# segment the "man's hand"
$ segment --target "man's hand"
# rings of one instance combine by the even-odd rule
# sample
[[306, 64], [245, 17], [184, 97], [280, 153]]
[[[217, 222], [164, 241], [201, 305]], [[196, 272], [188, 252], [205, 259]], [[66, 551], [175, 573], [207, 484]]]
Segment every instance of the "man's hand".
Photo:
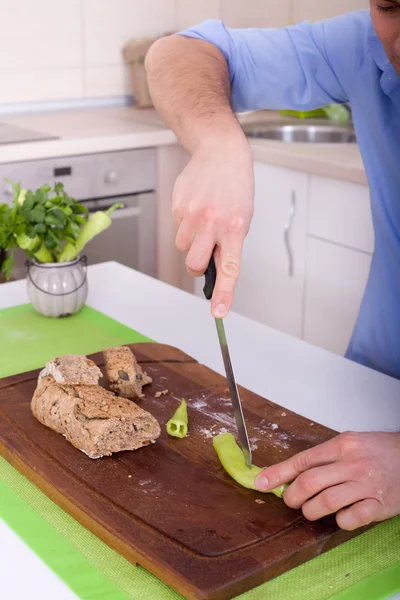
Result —
[[257, 477], [256, 484], [260, 491], [267, 491], [285, 483], [292, 482], [284, 494], [284, 501], [291, 508], [300, 509], [308, 520], [314, 521], [332, 513], [337, 513], [336, 521], [343, 530], [353, 530], [371, 523], [382, 521], [400, 514], [400, 433], [360, 433], [346, 432], [325, 443], [300, 453], [286, 461], [266, 469]]
[[205, 272], [214, 249], [217, 269], [217, 279], [211, 306], [214, 317], [225, 317], [232, 304], [234, 289], [239, 275], [242, 249], [244, 240], [248, 232], [253, 213], [254, 193], [254, 180], [252, 156], [246, 139], [235, 132], [231, 145], [223, 135], [210, 146], [202, 147], [194, 153], [189, 163], [177, 180], [174, 191], [173, 202], [174, 219], [178, 229], [176, 240], [176, 245], [179, 250], [188, 252], [186, 260], [187, 269], [193, 276], [200, 276]]

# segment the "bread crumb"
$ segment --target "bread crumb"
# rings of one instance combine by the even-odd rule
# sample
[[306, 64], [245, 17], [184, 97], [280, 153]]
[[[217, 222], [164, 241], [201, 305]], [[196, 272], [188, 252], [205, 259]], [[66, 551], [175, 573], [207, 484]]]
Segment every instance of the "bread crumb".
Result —
[[128, 478], [131, 478], [132, 476], [133, 475], [128, 475]]
[[254, 501], [258, 504], [265, 504], [265, 501], [260, 499], [257, 499]]
[[278, 424], [274, 423], [272, 424], [271, 425], [271, 429], [274, 430], [274, 431], [278, 429]]
[[281, 415], [283, 417], [287, 416], [287, 413], [286, 412], [282, 412]]
[[313, 422], [312, 422], [310, 423], [310, 427], [312, 427], [316, 424]]
[[159, 398], [162, 396], [166, 395], [170, 392], [169, 391], [168, 389], [164, 389], [166, 390], [156, 392], [154, 398], [158, 399]]

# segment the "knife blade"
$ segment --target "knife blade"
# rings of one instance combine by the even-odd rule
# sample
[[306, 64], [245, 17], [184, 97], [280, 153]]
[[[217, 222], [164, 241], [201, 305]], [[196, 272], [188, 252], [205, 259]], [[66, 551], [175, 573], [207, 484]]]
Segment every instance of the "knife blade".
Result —
[[[229, 389], [234, 413], [235, 420], [238, 432], [239, 442], [241, 448], [247, 465], [250, 468], [252, 464], [252, 455], [247, 431], [241, 401], [235, 379], [228, 346], [223, 319], [219, 318], [215, 318], [216, 326]], [[217, 274], [214, 256], [212, 256], [205, 274], [205, 283], [203, 292], [207, 300], [211, 300], [213, 293]]]

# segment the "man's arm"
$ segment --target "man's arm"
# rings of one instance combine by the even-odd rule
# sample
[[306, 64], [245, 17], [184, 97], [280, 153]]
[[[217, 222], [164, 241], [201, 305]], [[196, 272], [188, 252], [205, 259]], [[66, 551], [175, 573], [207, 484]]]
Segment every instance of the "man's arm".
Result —
[[145, 65], [148, 73], [148, 82], [154, 104], [159, 112], [177, 136], [188, 152], [192, 154], [203, 145], [211, 146], [213, 140], [217, 145], [221, 145], [221, 136], [241, 141], [244, 136], [231, 108], [230, 97], [231, 92], [228, 65], [222, 52], [210, 42], [193, 39], [179, 35], [159, 39], [151, 48], [146, 57]]
[[224, 317], [231, 306], [234, 288], [239, 274], [242, 248], [253, 213], [254, 182], [252, 156], [248, 142], [231, 108], [229, 70], [223, 54], [211, 43], [176, 35], [161, 39], [152, 46], [146, 58], [149, 86], [154, 104], [184, 146], [192, 156], [192, 160], [176, 182], [173, 201], [174, 220], [178, 228], [176, 243], [178, 249], [188, 253], [186, 261], [189, 272], [198, 276], [204, 274], [215, 246], [218, 276], [212, 301], [212, 311], [215, 316]]

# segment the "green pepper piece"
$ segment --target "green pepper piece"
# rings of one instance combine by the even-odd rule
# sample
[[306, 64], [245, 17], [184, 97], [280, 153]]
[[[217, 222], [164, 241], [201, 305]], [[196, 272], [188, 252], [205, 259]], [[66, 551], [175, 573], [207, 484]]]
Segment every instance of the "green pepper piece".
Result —
[[110, 215], [116, 210], [125, 206], [121, 202], [113, 205], [105, 212], [101, 211], [95, 212], [82, 228], [78, 237], [74, 244], [68, 242], [63, 249], [58, 259], [58, 262], [66, 262], [75, 260], [86, 244], [91, 241], [95, 237], [111, 226], [112, 222]]
[[167, 433], [171, 436], [180, 438], [184, 438], [187, 434], [188, 430], [188, 424], [187, 405], [185, 399], [182, 399], [181, 403], [171, 419], [168, 422], [166, 427]]
[[[229, 475], [239, 484], [246, 488], [258, 491], [255, 485], [255, 480], [257, 476], [263, 469], [253, 465], [250, 469], [246, 464], [244, 456], [234, 437], [231, 433], [225, 433], [217, 436], [213, 439], [213, 446], [216, 451], [222, 465]], [[266, 493], [274, 493], [277, 497], [282, 498], [284, 492], [289, 485], [285, 484]]]
[[50, 251], [46, 248], [44, 244], [40, 247], [40, 248], [34, 255], [38, 262], [45, 263], [50, 263], [54, 262], [54, 260], [53, 256]]
[[34, 238], [29, 237], [27, 234], [23, 233], [20, 234], [16, 236], [16, 241], [19, 247], [24, 250], [32, 251], [40, 245], [40, 238], [37, 234]]

